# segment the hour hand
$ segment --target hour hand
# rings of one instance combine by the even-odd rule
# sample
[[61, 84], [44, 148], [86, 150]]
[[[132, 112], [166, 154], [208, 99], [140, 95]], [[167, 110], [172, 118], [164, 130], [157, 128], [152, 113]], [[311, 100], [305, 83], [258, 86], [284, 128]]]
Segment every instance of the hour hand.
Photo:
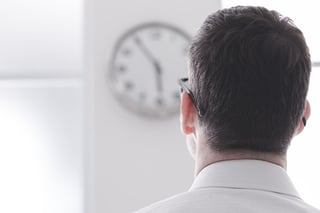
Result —
[[156, 62], [154, 62], [154, 64], [156, 72], [156, 76], [157, 88], [159, 92], [162, 92], [163, 88], [162, 83], [162, 70], [160, 64]]

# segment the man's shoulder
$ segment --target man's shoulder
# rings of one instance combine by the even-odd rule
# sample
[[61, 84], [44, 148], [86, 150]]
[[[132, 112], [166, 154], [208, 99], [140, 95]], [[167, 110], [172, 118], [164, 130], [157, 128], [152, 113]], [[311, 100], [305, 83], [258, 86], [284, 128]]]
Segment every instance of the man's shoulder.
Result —
[[203, 189], [193, 190], [178, 194], [161, 201], [159, 201], [134, 213], [192, 213], [199, 212], [203, 213], [212, 212], [212, 209], [219, 210], [219, 205], [223, 204], [227, 202], [231, 203], [237, 200], [238, 194], [226, 189], [222, 188], [201, 188]]
[[185, 211], [183, 210], [190, 207], [188, 207], [193, 198], [192, 193], [188, 192], [184, 192], [165, 199], [152, 204], [139, 210], [134, 212], [135, 213], [155, 213], [159, 212], [163, 213], [180, 212], [188, 212], [190, 211]]
[[237, 212], [256, 212], [260, 209], [268, 209], [272, 212], [278, 212], [281, 210], [286, 210], [287, 212], [320, 213], [320, 211], [307, 204], [300, 199], [284, 195], [280, 195], [276, 193], [262, 191], [239, 189], [211, 188], [205, 188], [200, 190], [190, 191], [173, 196], [161, 201], [157, 202], [135, 212], [133, 213], [199, 213], [206, 213], [211, 212], [214, 210], [220, 212], [228, 212], [237, 210]]

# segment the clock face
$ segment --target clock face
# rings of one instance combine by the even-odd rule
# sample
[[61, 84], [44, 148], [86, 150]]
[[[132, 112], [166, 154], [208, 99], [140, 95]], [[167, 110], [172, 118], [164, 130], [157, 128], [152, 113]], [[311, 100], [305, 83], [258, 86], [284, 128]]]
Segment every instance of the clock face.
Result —
[[119, 39], [115, 47], [111, 60], [108, 79], [113, 92], [119, 101], [128, 108], [142, 115], [153, 117], [166, 117], [175, 114], [179, 111], [180, 99], [180, 92], [177, 85], [178, 79], [187, 75], [187, 52], [190, 41], [190, 36], [181, 30], [173, 26], [161, 23], [150, 23], [138, 26], [130, 30]]

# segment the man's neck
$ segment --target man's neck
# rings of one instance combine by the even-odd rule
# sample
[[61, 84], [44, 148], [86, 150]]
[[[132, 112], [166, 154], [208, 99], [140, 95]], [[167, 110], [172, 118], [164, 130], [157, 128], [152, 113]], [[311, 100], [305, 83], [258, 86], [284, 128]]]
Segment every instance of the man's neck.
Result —
[[248, 151], [223, 152], [211, 151], [210, 149], [210, 152], [198, 153], [197, 153], [195, 161], [195, 177], [199, 174], [202, 169], [211, 164], [222, 161], [233, 160], [249, 159], [256, 160], [261, 160], [276, 164], [286, 169], [287, 165], [286, 155], [280, 155], [269, 153], [264, 153]]

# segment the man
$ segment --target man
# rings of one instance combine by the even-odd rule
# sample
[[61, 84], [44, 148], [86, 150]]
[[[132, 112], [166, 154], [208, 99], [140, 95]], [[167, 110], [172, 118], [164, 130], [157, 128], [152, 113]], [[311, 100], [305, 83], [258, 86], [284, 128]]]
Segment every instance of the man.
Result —
[[140, 213], [151, 212], [171, 213], [254, 212], [291, 212], [320, 212], [307, 204], [299, 197], [286, 172], [286, 153], [292, 137], [300, 133], [304, 128], [310, 114], [310, 107], [306, 98], [311, 67], [309, 51], [302, 33], [292, 22], [289, 18], [283, 17], [279, 13], [260, 7], [238, 7], [220, 10], [207, 18], [191, 45], [189, 54], [190, 60], [190, 68], [189, 79], [181, 79], [180, 84], [183, 91], [181, 97], [181, 129], [186, 134], [188, 147], [195, 161], [195, 180], [189, 191], [157, 203], [138, 211]]

